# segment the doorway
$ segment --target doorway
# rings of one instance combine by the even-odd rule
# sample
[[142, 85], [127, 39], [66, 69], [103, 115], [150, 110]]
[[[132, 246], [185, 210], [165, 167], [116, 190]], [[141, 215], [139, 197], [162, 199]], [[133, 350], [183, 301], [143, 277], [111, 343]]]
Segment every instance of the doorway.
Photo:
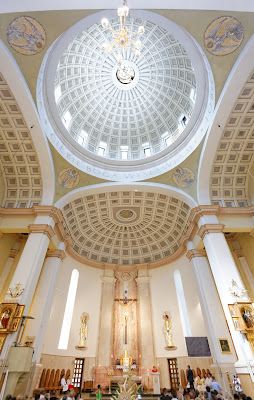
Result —
[[170, 358], [172, 359], [168, 359], [169, 371], [171, 388], [176, 390], [179, 388], [180, 384], [180, 379], [178, 369], [177, 359], [175, 358]]
[[77, 391], [81, 391], [82, 387], [82, 378], [83, 374], [84, 360], [86, 359], [80, 358], [76, 358], [75, 360], [73, 376], [72, 381], [73, 387], [74, 385], [74, 389], [77, 393]]

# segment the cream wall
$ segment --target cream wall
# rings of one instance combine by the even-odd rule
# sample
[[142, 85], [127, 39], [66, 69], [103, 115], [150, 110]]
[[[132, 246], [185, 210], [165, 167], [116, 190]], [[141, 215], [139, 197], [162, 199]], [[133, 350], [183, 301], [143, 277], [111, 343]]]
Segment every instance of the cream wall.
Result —
[[[156, 269], [150, 270], [151, 282], [151, 295], [154, 333], [155, 353], [157, 358], [165, 357], [169, 358], [187, 356], [187, 352], [182, 327], [177, 297], [174, 280], [174, 271], [178, 269], [180, 271], [184, 290], [188, 313], [192, 334], [192, 336], [207, 336], [203, 318], [192, 272], [189, 260], [185, 256], [167, 266]], [[164, 311], [168, 311], [172, 314], [173, 334], [173, 341], [177, 349], [173, 351], [164, 350], [166, 345], [163, 329], [163, 321], [162, 316]]]
[[[4, 233], [2, 237], [0, 239], [0, 274], [1, 274], [6, 263], [9, 257], [10, 251], [12, 248], [17, 239], [14, 234]], [[2, 291], [0, 294], [0, 303], [4, 301], [4, 298], [10, 285], [13, 276], [21, 255], [24, 247], [25, 245], [26, 240], [22, 240], [20, 245], [20, 249], [13, 262], [11, 269], [9, 273]]]
[[[49, 322], [42, 351], [44, 354], [53, 355], [79, 357], [96, 357], [97, 342], [99, 331], [100, 301], [101, 303], [101, 289], [102, 283], [100, 278], [102, 274], [101, 270], [85, 266], [67, 256], [62, 265], [59, 279], [57, 285]], [[71, 327], [68, 346], [67, 350], [59, 350], [58, 345], [68, 291], [71, 275], [73, 269], [79, 270], [79, 278], [77, 290], [72, 321], [70, 321]], [[83, 351], [74, 349], [79, 343], [80, 317], [83, 312], [88, 312], [90, 316], [88, 325], [87, 350]]]

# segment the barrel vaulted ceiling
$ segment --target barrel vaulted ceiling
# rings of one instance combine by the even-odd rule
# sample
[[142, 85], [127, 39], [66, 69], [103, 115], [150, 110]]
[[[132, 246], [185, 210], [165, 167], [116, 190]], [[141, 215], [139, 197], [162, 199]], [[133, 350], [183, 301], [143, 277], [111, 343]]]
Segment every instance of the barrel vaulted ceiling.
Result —
[[30, 207], [40, 204], [42, 196], [42, 181], [40, 168], [38, 158], [34, 147], [31, 133], [26, 123], [23, 115], [18, 104], [3, 75], [0, 72], [0, 174], [4, 177], [5, 187], [0, 189], [2, 192], [4, 189], [3, 201], [1, 205], [5, 207]]
[[248, 172], [253, 162], [254, 146], [254, 71], [253, 69], [244, 86], [237, 97], [231, 113], [228, 117], [226, 125], [222, 132], [221, 138], [216, 152], [212, 168], [210, 182], [210, 192], [212, 203], [218, 205], [230, 207], [239, 206], [243, 207], [248, 205], [248, 180], [253, 178], [248, 176]]

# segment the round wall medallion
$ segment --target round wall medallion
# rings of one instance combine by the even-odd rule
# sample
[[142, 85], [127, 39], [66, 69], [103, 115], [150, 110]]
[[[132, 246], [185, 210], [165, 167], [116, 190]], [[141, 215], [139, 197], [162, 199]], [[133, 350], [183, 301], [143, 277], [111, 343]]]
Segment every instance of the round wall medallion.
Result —
[[241, 44], [243, 40], [244, 36], [244, 30], [243, 26], [236, 18], [229, 16], [223, 16], [211, 22], [207, 28], [204, 35], [204, 43], [207, 50], [212, 54], [217, 56], [221, 56], [229, 54], [235, 51]]
[[126, 272], [125, 272], [123, 273], [122, 273], [121, 277], [123, 281], [128, 281], [129, 280], [131, 276], [130, 273]]
[[79, 182], [79, 175], [77, 171], [75, 169], [69, 168], [70, 169], [65, 169], [60, 172], [58, 176], [58, 183], [63, 187], [68, 189], [73, 188], [77, 186]]
[[42, 25], [35, 19], [31, 17], [27, 16], [20, 16], [12, 21], [9, 25], [7, 29], [7, 38], [8, 42], [13, 49], [20, 53], [24, 55], [34, 55], [42, 51], [45, 46], [47, 37], [44, 29]]
[[177, 186], [178, 185], [180, 187], [187, 187], [193, 184], [194, 180], [195, 180], [195, 176], [192, 170], [186, 167], [187, 168], [185, 168], [180, 167], [176, 169], [173, 174], [173, 180]]

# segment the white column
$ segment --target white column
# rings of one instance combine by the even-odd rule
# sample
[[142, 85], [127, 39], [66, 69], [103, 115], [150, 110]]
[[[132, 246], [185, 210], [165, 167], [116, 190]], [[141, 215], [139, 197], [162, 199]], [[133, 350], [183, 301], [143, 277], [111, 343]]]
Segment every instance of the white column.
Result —
[[0, 294], [1, 294], [7, 279], [10, 272], [16, 256], [19, 252], [21, 242], [17, 241], [13, 244], [12, 250], [11, 248], [9, 256], [8, 258], [1, 273], [0, 278]]
[[63, 259], [66, 257], [64, 252], [65, 246], [63, 242], [61, 242], [57, 250], [47, 250], [46, 259], [41, 272], [39, 280], [29, 314], [35, 319], [28, 321], [23, 336], [23, 343], [26, 336], [35, 336], [33, 360], [34, 362], [39, 363], [44, 341], [45, 334], [49, 319], [58, 278]]
[[144, 367], [152, 367], [155, 363], [155, 358], [154, 345], [152, 323], [151, 301], [150, 296], [150, 277], [147, 270], [139, 270], [136, 280], [138, 288], [138, 299], [139, 321], [139, 347], [142, 358], [141, 359], [141, 365]]
[[100, 325], [99, 336], [98, 351], [97, 366], [111, 366], [112, 339], [113, 319], [113, 308], [115, 293], [115, 284], [116, 280], [114, 276], [114, 270], [105, 270], [105, 274], [101, 277], [102, 281], [102, 291], [101, 304]]
[[[207, 332], [209, 344], [213, 360], [213, 364], [212, 369], [215, 369], [218, 373], [224, 393], [230, 393], [226, 371], [230, 372], [233, 380], [233, 374], [235, 370], [234, 364], [236, 360], [230, 334], [226, 322], [222, 307], [206, 255], [205, 250], [200, 250], [194, 249], [193, 243], [189, 241], [187, 256], [191, 263], [196, 283], [196, 287], [198, 294], [204, 320]], [[219, 343], [219, 338], [227, 338], [230, 344], [232, 350], [232, 354], [222, 354]]]
[[254, 278], [252, 273], [247, 262], [242, 249], [241, 248], [239, 244], [235, 239], [232, 243], [234, 249], [233, 251], [234, 253], [238, 258], [241, 264], [246, 280], [247, 280], [252, 292], [253, 292], [254, 295]]
[[240, 331], [236, 331], [233, 324], [228, 305], [238, 301], [250, 301], [247, 295], [241, 297], [241, 299], [237, 298], [231, 294], [229, 289], [232, 285], [232, 279], [236, 282], [239, 287], [244, 288], [240, 275], [226, 240], [222, 232], [224, 227], [222, 224], [218, 224], [218, 220], [216, 216], [202, 216], [199, 221], [199, 235], [203, 240], [211, 268], [217, 289], [228, 325], [233, 341], [238, 358], [238, 362], [236, 363], [237, 371], [240, 373], [249, 373], [251, 377], [252, 381], [254, 381], [253, 369], [250, 366], [254, 366], [253, 357], [249, 343], [244, 335]]
[[[5, 297], [5, 302], [16, 302], [25, 306], [24, 315], [28, 314], [42, 267], [48, 247], [50, 239], [54, 234], [53, 228], [54, 224], [53, 218], [46, 216], [39, 216], [35, 218], [35, 223], [29, 226], [30, 233], [27, 240], [11, 282], [9, 289], [13, 290], [16, 285], [20, 283], [20, 289], [24, 289], [21, 295], [18, 296], [14, 299], [7, 293]], [[0, 358], [3, 359], [9, 346], [16, 340], [17, 333], [8, 335]]]

